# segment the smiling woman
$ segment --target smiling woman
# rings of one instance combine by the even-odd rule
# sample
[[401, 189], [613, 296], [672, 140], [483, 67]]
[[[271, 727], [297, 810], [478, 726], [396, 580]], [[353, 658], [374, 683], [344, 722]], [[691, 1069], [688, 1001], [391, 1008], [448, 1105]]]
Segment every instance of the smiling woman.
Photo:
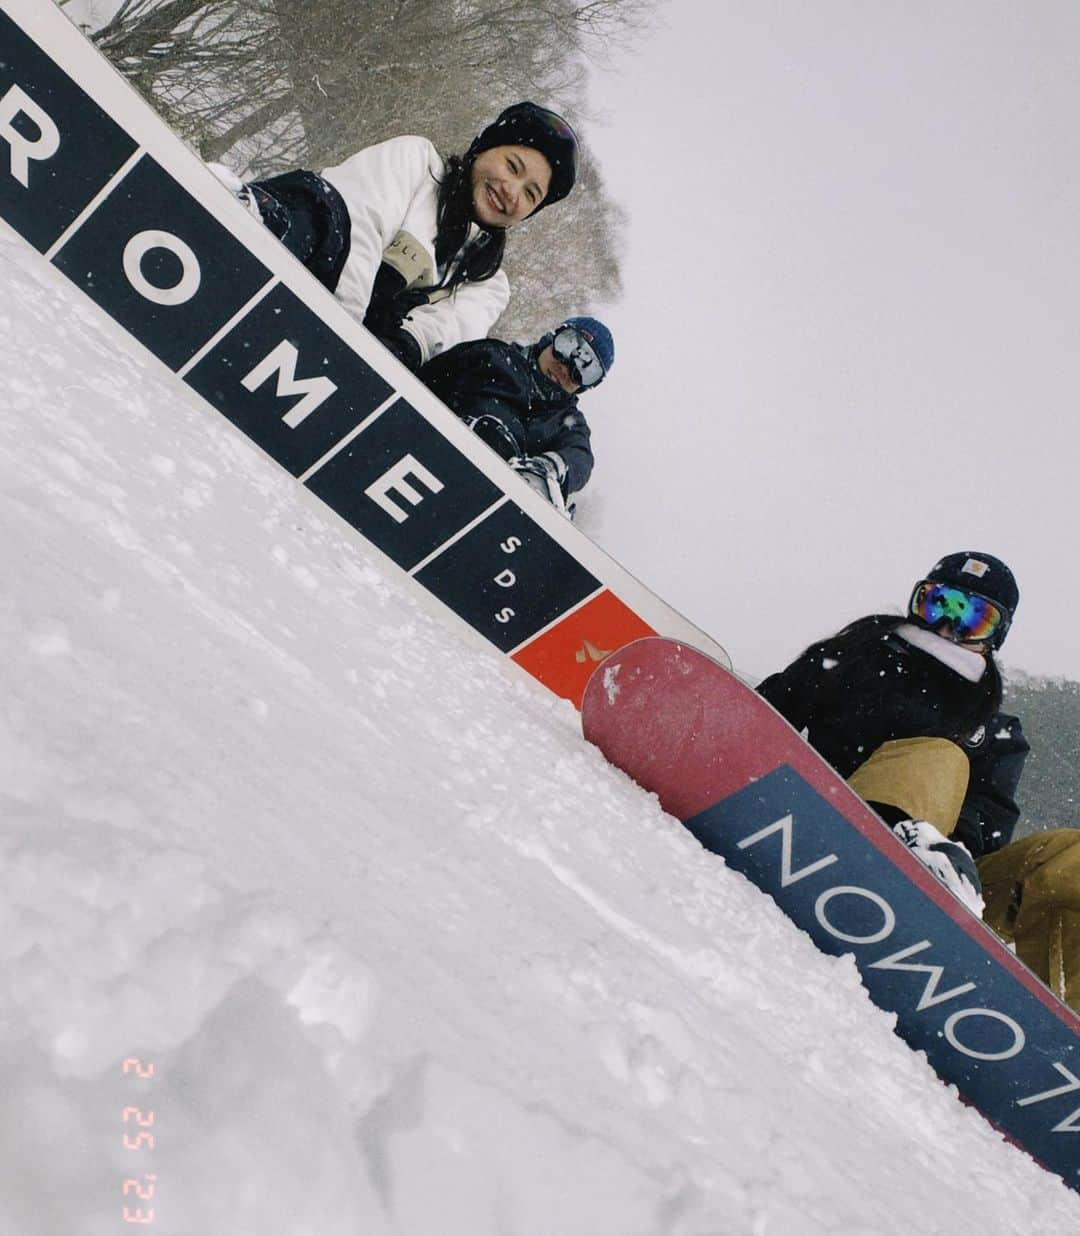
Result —
[[577, 175], [577, 139], [571, 126], [558, 114], [528, 101], [507, 108], [474, 138], [464, 155], [442, 158], [427, 138], [404, 135], [365, 149], [321, 173], [295, 171], [244, 186], [233, 176], [232, 187], [280, 240], [405, 364], [415, 370], [439, 353], [462, 342], [484, 337], [509, 302], [509, 283], [501, 268], [507, 230], [569, 194]]

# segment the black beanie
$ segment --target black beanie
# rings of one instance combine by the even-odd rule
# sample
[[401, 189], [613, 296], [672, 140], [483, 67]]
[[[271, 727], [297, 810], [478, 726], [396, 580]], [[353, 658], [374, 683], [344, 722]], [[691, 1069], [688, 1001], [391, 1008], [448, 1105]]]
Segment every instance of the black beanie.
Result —
[[[935, 564], [925, 578], [927, 581], [957, 587], [984, 597], [992, 602], [1002, 611], [1003, 620], [992, 640], [993, 648], [1000, 648], [1009, 630], [1019, 599], [1019, 590], [1011, 569], [997, 557], [978, 551], [962, 551], [945, 556]], [[921, 585], [917, 583], [909, 610]]]
[[942, 558], [926, 576], [927, 580], [959, 587], [982, 596], [995, 603], [1011, 619], [1019, 602], [1019, 590], [1012, 572], [1006, 564], [995, 556], [976, 551], [961, 551]]
[[577, 138], [568, 122], [556, 113], [531, 102], [523, 101], [508, 107], [476, 137], [469, 148], [469, 153], [474, 154], [502, 145], [528, 147], [539, 151], [549, 163], [552, 175], [547, 195], [532, 214], [567, 196], [574, 186], [577, 172], [578, 148]]

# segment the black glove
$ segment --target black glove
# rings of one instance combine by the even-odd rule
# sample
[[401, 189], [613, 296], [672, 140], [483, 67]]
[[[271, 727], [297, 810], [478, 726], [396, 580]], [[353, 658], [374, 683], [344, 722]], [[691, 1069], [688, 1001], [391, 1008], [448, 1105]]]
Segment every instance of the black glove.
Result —
[[415, 374], [421, 366], [422, 358], [420, 345], [412, 335], [402, 327], [398, 328], [387, 333], [376, 335], [380, 342], [402, 363]]
[[411, 306], [406, 306], [402, 301], [407, 288], [405, 277], [394, 267], [385, 261], [380, 264], [376, 273], [369, 302], [363, 321], [365, 327], [380, 338], [390, 335], [400, 327], [403, 319]]
[[508, 463], [520, 455], [520, 448], [516, 439], [504, 422], [496, 416], [486, 414], [466, 420], [468, 427], [483, 441]]
[[381, 341], [394, 356], [413, 372], [417, 372], [423, 362], [419, 343], [402, 325], [403, 319], [413, 306], [409, 301], [404, 276], [386, 261], [379, 265], [374, 282], [370, 301], [362, 324]]

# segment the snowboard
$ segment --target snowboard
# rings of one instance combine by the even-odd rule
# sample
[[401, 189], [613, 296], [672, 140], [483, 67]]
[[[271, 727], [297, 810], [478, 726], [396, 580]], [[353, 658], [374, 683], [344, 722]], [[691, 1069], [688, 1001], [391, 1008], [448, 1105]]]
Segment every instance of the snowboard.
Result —
[[587, 684], [580, 713], [584, 735], [615, 765], [644, 787], [708, 849], [758, 885], [827, 954], [853, 956], [870, 999], [896, 1016], [896, 1032], [927, 1057], [934, 1070], [1012, 1141], [1080, 1192], [1080, 1018], [1053, 995], [988, 928], [945, 889], [772, 706], [711, 657], [675, 640], [651, 636], [631, 643], [602, 662]]
[[0, 218], [141, 347], [174, 374], [211, 415], [221, 415], [345, 522], [351, 535], [375, 549], [421, 603], [468, 638], [481, 640], [577, 706], [591, 670], [609, 652], [642, 635], [660, 633], [685, 638], [723, 658], [723, 650], [600, 549], [538, 495], [409, 372], [243, 207], [50, 0], [0, 0]]

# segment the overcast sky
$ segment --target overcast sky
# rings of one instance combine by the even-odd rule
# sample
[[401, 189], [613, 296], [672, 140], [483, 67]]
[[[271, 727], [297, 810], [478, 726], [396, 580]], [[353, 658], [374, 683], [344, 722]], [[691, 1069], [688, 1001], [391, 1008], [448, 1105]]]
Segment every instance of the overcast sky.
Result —
[[1076, 408], [1080, 379], [1080, 4], [1067, 2], [673, 0], [662, 8], [665, 24], [617, 74], [596, 74], [592, 97], [611, 123], [589, 126], [589, 138], [613, 191], [630, 211], [623, 302], [602, 314], [616, 331], [617, 370], [587, 402], [598, 460], [590, 525], [607, 549], [728, 648], [740, 669], [759, 676], [782, 666], [809, 642], [864, 613], [903, 606], [913, 583], [945, 552], [977, 548], [1005, 557], [1017, 574], [1023, 598], [1002, 659], [1007, 666], [1080, 679], [1080, 567], [1075, 550], [1080, 463]]

